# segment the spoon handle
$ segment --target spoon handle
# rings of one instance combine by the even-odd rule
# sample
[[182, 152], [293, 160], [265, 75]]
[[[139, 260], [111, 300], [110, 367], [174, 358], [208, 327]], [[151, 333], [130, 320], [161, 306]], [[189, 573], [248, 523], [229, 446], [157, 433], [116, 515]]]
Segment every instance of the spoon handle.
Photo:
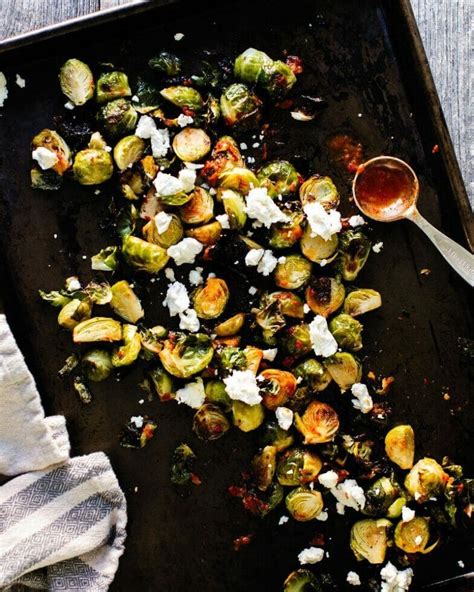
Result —
[[453, 269], [471, 286], [474, 286], [474, 255], [441, 232], [431, 224], [415, 209], [405, 216], [417, 225], [430, 239]]

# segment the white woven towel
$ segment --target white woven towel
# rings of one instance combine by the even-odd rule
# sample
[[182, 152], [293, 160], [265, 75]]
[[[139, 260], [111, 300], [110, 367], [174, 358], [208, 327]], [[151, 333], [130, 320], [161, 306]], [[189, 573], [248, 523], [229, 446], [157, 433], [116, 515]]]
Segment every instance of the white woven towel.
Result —
[[8, 590], [12, 585], [35, 590], [102, 592], [107, 590], [116, 572], [119, 558], [123, 552], [126, 533], [126, 501], [107, 457], [101, 452], [81, 457], [69, 458], [69, 441], [63, 416], [45, 417], [34, 381], [8, 327], [4, 316], [0, 314], [0, 474], [11, 475], [28, 472], [10, 480], [0, 488], [0, 590]]

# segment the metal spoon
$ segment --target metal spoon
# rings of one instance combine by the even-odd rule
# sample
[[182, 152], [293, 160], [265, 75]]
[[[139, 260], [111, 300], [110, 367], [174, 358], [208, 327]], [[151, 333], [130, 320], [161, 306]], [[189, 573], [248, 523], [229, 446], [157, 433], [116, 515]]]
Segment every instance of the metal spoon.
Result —
[[[359, 209], [367, 216], [379, 222], [390, 222], [399, 220], [404, 218], [412, 221], [427, 235], [453, 269], [466, 281], [474, 287], [474, 255], [438, 230], [422, 217], [416, 207], [419, 193], [419, 181], [414, 171], [407, 163], [400, 159], [388, 156], [378, 156], [359, 166], [353, 182], [353, 197]], [[370, 187], [374, 190], [374, 194], [370, 193]], [[375, 187], [378, 181], [380, 186]], [[384, 195], [384, 187], [387, 191]]]

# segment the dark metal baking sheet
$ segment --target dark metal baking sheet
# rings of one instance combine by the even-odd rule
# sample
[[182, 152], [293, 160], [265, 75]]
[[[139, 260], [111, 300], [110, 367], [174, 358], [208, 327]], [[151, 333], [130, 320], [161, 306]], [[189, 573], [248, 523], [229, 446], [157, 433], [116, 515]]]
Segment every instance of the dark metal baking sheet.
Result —
[[[142, 371], [139, 367], [115, 381], [95, 385], [93, 405], [81, 407], [69, 385], [56, 379], [56, 372], [71, 349], [70, 337], [57, 329], [54, 311], [37, 300], [38, 288], [54, 289], [75, 272], [85, 281], [92, 276], [87, 258], [109, 242], [97, 222], [105, 215], [110, 191], [106, 187], [100, 197], [69, 182], [59, 194], [34, 193], [29, 186], [30, 138], [65, 110], [57, 85], [57, 68], [72, 54], [91, 62], [110, 61], [133, 73], [160, 48], [172, 48], [192, 58], [203, 48], [215, 48], [231, 56], [252, 45], [277, 56], [285, 49], [302, 57], [306, 68], [300, 84], [326, 98], [330, 106], [317, 121], [304, 125], [295, 123], [284, 110], [275, 115], [280, 131], [271, 155], [295, 158], [306, 171], [332, 175], [346, 201], [350, 193], [349, 180], [329, 159], [325, 141], [334, 133], [348, 132], [363, 142], [368, 157], [386, 152], [407, 159], [419, 173], [422, 190], [420, 212], [455, 239], [473, 241], [473, 219], [408, 1], [303, 0], [291, 6], [278, 0], [259, 4], [243, 1], [216, 4], [129, 8], [116, 13], [126, 18], [91, 17], [70, 25], [0, 46], [0, 68], [11, 81], [18, 71], [28, 82], [24, 90], [9, 82], [10, 95], [0, 115], [0, 202], [1, 289], [7, 316], [37, 380], [48, 413], [65, 413], [75, 455], [101, 449], [109, 454], [129, 501], [128, 546], [112, 589], [125, 592], [133, 590], [183, 592], [192, 587], [203, 592], [277, 592], [286, 574], [297, 566], [296, 555], [319, 530], [328, 534], [330, 556], [324, 564], [341, 578], [339, 589], [344, 590], [345, 573], [350, 569], [365, 573], [370, 570], [355, 563], [347, 546], [347, 517], [329, 523], [277, 525], [280, 511], [262, 523], [250, 517], [225, 493], [227, 486], [237, 480], [255, 445], [254, 437], [236, 432], [210, 446], [197, 442], [190, 430], [191, 411], [173, 404], [137, 403], [144, 396], [137, 387]], [[372, 257], [357, 283], [381, 290], [385, 307], [365, 320], [366, 368], [396, 376], [393, 404], [396, 419], [409, 420], [416, 428], [419, 454], [448, 455], [472, 470], [472, 375], [458, 354], [457, 337], [472, 337], [473, 319], [468, 290], [415, 227], [404, 222], [387, 226], [373, 224], [375, 238], [384, 242], [382, 254]], [[204, 482], [187, 497], [180, 497], [168, 482], [168, 466], [173, 448], [183, 440], [191, 443], [199, 457], [198, 471]], [[466, 538], [443, 547], [418, 564], [417, 585], [460, 572], [457, 561], [472, 562], [472, 542]], [[116, 436], [127, 419], [138, 412], [156, 415], [159, 425], [155, 440], [142, 452], [119, 449]], [[150, 324], [161, 319], [162, 286], [155, 286], [144, 299]], [[236, 554], [232, 549], [232, 539], [254, 531], [253, 543]], [[186, 34], [179, 44], [172, 39], [175, 32]], [[450, 400], [445, 401], [441, 392], [449, 386]], [[432, 270], [428, 277], [419, 276], [422, 267]], [[436, 143], [441, 151], [431, 153]]]

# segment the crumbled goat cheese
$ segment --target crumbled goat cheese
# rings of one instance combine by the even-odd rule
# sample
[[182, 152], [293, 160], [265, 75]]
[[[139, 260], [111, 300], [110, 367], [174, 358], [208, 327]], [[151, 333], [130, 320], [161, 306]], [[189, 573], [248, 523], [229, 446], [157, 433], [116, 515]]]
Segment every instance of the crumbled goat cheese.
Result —
[[309, 325], [311, 343], [315, 354], [325, 357], [328, 357], [336, 353], [338, 346], [337, 342], [331, 333], [330, 333], [326, 319], [320, 315], [316, 315], [312, 322]]
[[216, 274], [212, 272], [210, 273], [209, 273], [207, 277], [209, 278], [207, 279], [211, 278], [215, 278], [216, 276]]
[[293, 422], [294, 413], [291, 409], [284, 407], [278, 407], [275, 412], [278, 424], [283, 430], [288, 430], [291, 426]]
[[303, 307], [303, 310], [304, 314], [308, 314], [311, 310], [311, 309], [307, 303], [305, 303]]
[[201, 407], [204, 402], [206, 397], [203, 382], [201, 378], [197, 378], [196, 381], [188, 383], [182, 388], [176, 391], [176, 401], [181, 404], [185, 404], [194, 409]]
[[408, 522], [414, 519], [415, 517], [415, 511], [410, 508], [406, 506], [403, 506], [402, 511], [402, 521], [404, 522]]
[[334, 470], [330, 470], [318, 476], [318, 480], [320, 484], [329, 489], [336, 487], [339, 479], [338, 475]]
[[380, 253], [383, 247], [383, 242], [381, 241], [373, 245], [372, 250], [373, 252], [377, 254]]
[[278, 264], [282, 264], [286, 262], [286, 257], [284, 256], [280, 256], [278, 259]]
[[263, 224], [266, 228], [270, 228], [271, 225], [278, 222], [285, 222], [289, 221], [288, 216], [284, 214], [267, 193], [267, 188], [255, 188], [250, 190], [246, 198], [246, 206], [245, 210], [249, 217], [257, 221], [261, 225]]
[[278, 525], [281, 526], [285, 524], [289, 521], [289, 517], [284, 515], [282, 516], [281, 516], [279, 520]]
[[346, 581], [351, 585], [354, 586], [359, 586], [361, 585], [361, 581], [359, 576], [356, 572], [352, 571], [349, 571], [347, 575]]
[[203, 269], [202, 267], [196, 267], [195, 269], [190, 271], [189, 274], [189, 283], [193, 286], [198, 286], [202, 284], [204, 280], [202, 275]]
[[[332, 494], [341, 505], [352, 508], [356, 510], [364, 509], [366, 501], [364, 492], [354, 479], [346, 479], [346, 480], [334, 487], [330, 490]], [[339, 511], [337, 507], [338, 513], [344, 513]]]
[[274, 361], [275, 358], [278, 353], [278, 348], [273, 348], [269, 349], [263, 350], [263, 359], [269, 361]]
[[186, 287], [180, 282], [174, 282], [168, 286], [167, 293], [163, 305], [168, 307], [170, 316], [175, 316], [183, 312], [189, 308], [190, 302]]
[[142, 115], [139, 120], [135, 131], [135, 135], [143, 139], [150, 139], [153, 132], [157, 129], [154, 119], [150, 116], [146, 115]]
[[361, 383], [354, 383], [351, 388], [351, 391], [355, 398], [352, 401], [353, 407], [358, 410], [365, 414], [370, 412], [373, 408], [373, 401], [371, 397], [368, 392], [367, 386]]
[[250, 251], [246, 254], [245, 258], [245, 262], [247, 266], [257, 266], [264, 254], [264, 249], [250, 249]]
[[68, 101], [64, 104], [64, 108], [71, 111], [75, 109], [75, 105], [72, 101]]
[[259, 393], [259, 388], [257, 384], [256, 377], [251, 370], [240, 371], [234, 369], [231, 375], [223, 379], [227, 393], [231, 399], [241, 401], [249, 405], [255, 405], [260, 403], [262, 399]]
[[175, 280], [175, 274], [173, 269], [171, 268], [166, 268], [164, 272], [165, 276], [169, 281], [174, 282]]
[[23, 88], [25, 88], [26, 84], [26, 82], [24, 78], [23, 78], [18, 74], [16, 74], [16, 79], [15, 81], [18, 87]]
[[167, 231], [173, 218], [171, 215], [163, 211], [157, 213], [154, 219], [157, 230], [159, 235], [160, 235]]
[[177, 119], [177, 122], [179, 126], [183, 128], [187, 126], [192, 124], [194, 121], [193, 117], [184, 114], [180, 114]]
[[245, 142], [241, 142], [240, 145], [240, 149], [243, 150], [247, 150], [248, 146]]
[[158, 196], [170, 196], [183, 191], [183, 185], [181, 181], [175, 177], [169, 174], [159, 171], [153, 183], [157, 192]]
[[[191, 169], [197, 170], [202, 168], [206, 165], [202, 164], [190, 162], [187, 162], [183, 161], [183, 165], [184, 164], [186, 168]], [[214, 192], [215, 195], [215, 190], [213, 187], [212, 189]], [[211, 190], [210, 189], [210, 193], [213, 194]]]
[[362, 216], [358, 215], [352, 215], [348, 220], [349, 225], [353, 228], [364, 225], [365, 224], [365, 220]]
[[7, 81], [5, 76], [2, 71], [1, 73], [0, 71], [0, 107], [4, 107], [4, 103], [8, 96]]
[[420, 545], [421, 544], [423, 539], [421, 535], [419, 535], [415, 537], [414, 541], [416, 545]]
[[320, 236], [326, 241], [330, 239], [332, 235], [340, 231], [342, 227], [341, 220], [341, 216], [339, 212], [335, 210], [326, 211], [320, 203], [316, 202], [311, 202], [302, 207], [307, 217], [308, 223], [311, 229], [311, 236]]
[[69, 292], [73, 292], [81, 289], [81, 284], [77, 277], [73, 276], [71, 277], [66, 279], [66, 290]]
[[381, 585], [380, 592], [404, 592], [408, 591], [413, 577], [413, 570], [410, 568], [403, 570], [399, 570], [389, 561], [386, 566], [380, 572], [382, 581]]
[[220, 214], [222, 215], [218, 215], [215, 217], [216, 219], [220, 224], [223, 230], [224, 229], [230, 229], [230, 227], [229, 218], [227, 214]]
[[[327, 511], [322, 511], [314, 518], [317, 520], [322, 522], [326, 522], [328, 520], [329, 516]], [[312, 486], [312, 483], [311, 484]]]
[[458, 565], [461, 569], [465, 568], [465, 565], [463, 561], [461, 560], [458, 561]]
[[253, 296], [254, 295], [258, 292], [258, 290], [255, 286], [251, 286], [248, 291], [249, 291], [249, 294]]
[[336, 505], [336, 510], [339, 515], [344, 515], [345, 513], [345, 506], [341, 502], [337, 502]]
[[202, 251], [203, 247], [202, 243], [193, 238], [188, 237], [181, 240], [181, 241], [167, 249], [167, 254], [174, 259], [175, 263], [179, 266], [183, 264], [194, 263], [196, 256]]
[[151, 138], [150, 136], [152, 153], [154, 158], [160, 158], [165, 157], [170, 147], [169, 129], [156, 129], [151, 132]]
[[131, 98], [131, 101], [134, 102], [140, 102], [140, 100], [138, 96], [137, 95], [133, 95]]
[[252, 145], [253, 148], [258, 148], [260, 145], [260, 143], [258, 142], [254, 142]]
[[44, 147], [37, 147], [32, 153], [32, 158], [37, 161], [41, 169], [44, 170], [50, 169], [55, 166], [58, 162], [58, 157], [53, 151], [48, 149]]
[[194, 189], [196, 178], [196, 171], [188, 168], [184, 168], [178, 173], [178, 178], [182, 185], [184, 192], [188, 193]]
[[130, 423], [132, 423], [139, 429], [144, 426], [143, 425], [144, 421], [142, 416], [132, 416], [130, 419]]
[[301, 565], [310, 564], [315, 564], [321, 561], [324, 557], [324, 550], [320, 548], [314, 547], [309, 547], [300, 552], [298, 556], [298, 559]]
[[179, 314], [180, 322], [179, 326], [181, 330], [186, 330], [193, 333], [198, 331], [200, 327], [200, 322], [194, 309], [189, 309]]
[[263, 256], [260, 260], [257, 267], [257, 271], [264, 276], [269, 276], [272, 271], [277, 267], [278, 260], [273, 254], [271, 250], [265, 250]]
[[182, 33], [176, 33], [174, 36], [174, 38], [176, 41], [180, 41], [184, 38], [184, 34]]

